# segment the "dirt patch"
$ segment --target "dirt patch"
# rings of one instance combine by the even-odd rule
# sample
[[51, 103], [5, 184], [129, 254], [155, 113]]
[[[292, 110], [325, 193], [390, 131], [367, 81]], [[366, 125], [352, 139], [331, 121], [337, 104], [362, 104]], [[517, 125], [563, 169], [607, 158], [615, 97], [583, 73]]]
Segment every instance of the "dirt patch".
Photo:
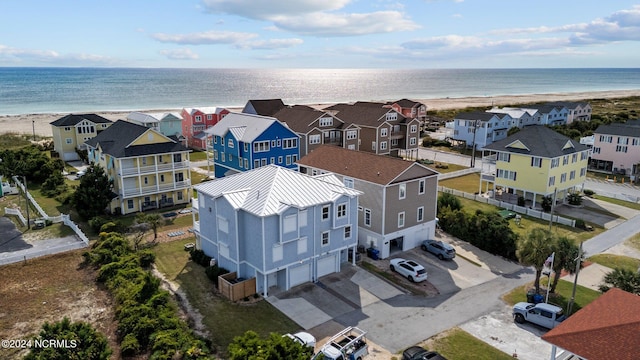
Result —
[[[0, 267], [0, 276], [2, 283], [0, 290], [0, 298], [2, 302], [0, 309], [0, 339], [23, 339], [37, 334], [44, 322], [57, 322], [68, 316], [72, 321], [83, 321], [91, 323], [96, 329], [106, 336], [113, 352], [112, 359], [121, 359], [116, 334], [117, 325], [114, 319], [113, 303], [109, 293], [95, 283], [95, 273], [92, 269], [82, 266], [82, 250], [47, 256], [30, 260], [25, 263], [17, 263]], [[2, 359], [20, 359], [28, 352], [14, 351], [2, 349]]]

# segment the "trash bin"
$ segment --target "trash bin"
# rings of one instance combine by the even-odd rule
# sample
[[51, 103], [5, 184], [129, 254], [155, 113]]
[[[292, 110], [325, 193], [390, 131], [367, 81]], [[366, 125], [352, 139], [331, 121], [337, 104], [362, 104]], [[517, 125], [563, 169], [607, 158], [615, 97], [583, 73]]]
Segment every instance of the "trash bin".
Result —
[[368, 248], [367, 250], [367, 254], [370, 258], [374, 260], [378, 260], [379, 258], [379, 250], [374, 248]]
[[534, 303], [534, 300], [535, 290], [529, 290], [526, 295], [528, 304], [529, 303]]

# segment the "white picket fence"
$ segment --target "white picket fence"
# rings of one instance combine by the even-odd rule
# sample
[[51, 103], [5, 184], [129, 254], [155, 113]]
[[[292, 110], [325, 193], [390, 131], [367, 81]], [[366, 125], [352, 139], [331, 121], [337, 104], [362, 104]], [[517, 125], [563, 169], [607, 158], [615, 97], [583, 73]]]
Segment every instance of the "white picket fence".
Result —
[[469, 168], [461, 170], [447, 173], [440, 173], [438, 176], [438, 180], [442, 180], [463, 176], [474, 173], [480, 172], [481, 168]]
[[[552, 218], [551, 214], [525, 207], [520, 206], [510, 203], [484, 197], [478, 194], [472, 194], [465, 192], [440, 186], [438, 186], [438, 191], [449, 193], [458, 196], [484, 203], [485, 203], [507, 209], [511, 211], [548, 221]], [[575, 227], [575, 220], [555, 215], [553, 216], [552, 222], [573, 227]]]
[[5, 207], [4, 212], [5, 210], [5, 216], [6, 214], [10, 215], [14, 215], [18, 217], [24, 226], [25, 226], [27, 225], [27, 221], [24, 217], [19, 209], [9, 208]]

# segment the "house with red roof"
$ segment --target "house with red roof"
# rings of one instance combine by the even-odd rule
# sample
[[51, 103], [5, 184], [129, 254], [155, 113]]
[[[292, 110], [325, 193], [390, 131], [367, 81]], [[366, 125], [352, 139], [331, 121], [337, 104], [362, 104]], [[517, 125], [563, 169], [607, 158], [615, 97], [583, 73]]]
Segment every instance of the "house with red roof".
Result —
[[187, 147], [203, 150], [206, 150], [206, 139], [207, 135], [203, 131], [218, 123], [221, 119], [229, 113], [229, 110], [218, 107], [200, 107], [198, 108], [183, 108], [180, 114], [182, 117], [182, 134], [186, 139]]
[[[605, 359], [628, 360], [634, 360], [640, 358], [640, 296], [615, 288], [613, 288], [577, 312], [541, 337], [552, 345], [552, 351], [550, 359], [554, 360], [570, 353], [582, 359], [595, 360]], [[558, 348], [564, 349], [558, 353]]]

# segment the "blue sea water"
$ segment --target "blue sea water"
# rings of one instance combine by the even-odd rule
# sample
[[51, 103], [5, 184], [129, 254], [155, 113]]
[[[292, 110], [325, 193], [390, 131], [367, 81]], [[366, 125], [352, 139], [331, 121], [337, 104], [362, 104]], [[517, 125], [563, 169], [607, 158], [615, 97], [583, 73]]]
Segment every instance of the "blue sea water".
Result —
[[0, 67], [0, 115], [40, 113], [60, 113], [122, 110], [178, 109], [197, 106], [242, 106], [250, 99], [282, 98], [288, 104], [328, 103], [354, 101], [379, 101], [405, 98], [426, 99], [453, 97], [487, 96], [640, 89], [640, 69], [426, 69], [404, 70], [374, 69], [167, 69], [121, 68], [18, 68]]

